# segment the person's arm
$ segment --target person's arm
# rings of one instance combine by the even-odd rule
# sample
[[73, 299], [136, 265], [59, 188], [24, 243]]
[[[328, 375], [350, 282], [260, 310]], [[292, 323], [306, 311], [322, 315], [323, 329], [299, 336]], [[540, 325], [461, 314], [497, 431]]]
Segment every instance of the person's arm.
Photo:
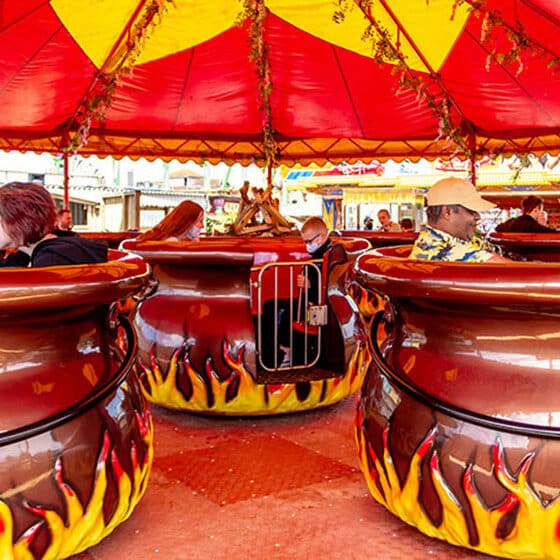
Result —
[[12, 252], [8, 255], [1, 261], [0, 266], [5, 267], [28, 267], [30, 263], [30, 259], [29, 255], [20, 250]]
[[317, 303], [320, 298], [318, 286], [319, 282], [318, 276], [319, 272], [313, 267], [304, 266], [301, 273], [297, 277], [297, 285], [300, 290], [300, 296], [306, 298], [308, 303]]

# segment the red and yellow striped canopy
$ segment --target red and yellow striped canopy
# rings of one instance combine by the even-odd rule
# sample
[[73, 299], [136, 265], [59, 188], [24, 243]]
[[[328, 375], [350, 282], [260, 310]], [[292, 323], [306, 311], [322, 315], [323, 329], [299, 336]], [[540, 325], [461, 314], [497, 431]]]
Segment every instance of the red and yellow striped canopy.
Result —
[[[343, 21], [336, 22], [337, 2], [330, 0], [127, 0], [5, 0], [0, 3], [0, 149], [61, 152], [85, 121], [87, 135], [76, 144], [81, 154], [254, 163], [265, 163], [267, 154], [262, 132], [270, 126], [277, 164], [433, 157], [452, 154], [458, 147], [448, 137], [456, 135], [474, 152], [560, 152], [560, 3], [549, 0], [476, 0], [443, 0], [348, 0]], [[380, 54], [379, 45], [395, 47], [402, 62]], [[110, 105], [103, 115], [90, 109], [100, 99]], [[142, 41], [133, 43], [141, 25], [147, 25]], [[114, 91], [107, 86], [110, 77], [119, 76]], [[120, 66], [132, 65], [131, 72], [119, 72]], [[255, 59], [255, 39], [262, 48]]]

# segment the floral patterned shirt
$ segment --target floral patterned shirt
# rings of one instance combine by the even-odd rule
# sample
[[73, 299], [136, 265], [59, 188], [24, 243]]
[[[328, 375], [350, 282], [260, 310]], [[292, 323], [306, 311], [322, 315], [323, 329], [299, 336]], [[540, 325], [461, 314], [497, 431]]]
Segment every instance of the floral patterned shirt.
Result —
[[424, 224], [421, 228], [409, 257], [415, 259], [435, 261], [462, 262], [486, 262], [495, 254], [491, 249], [488, 243], [481, 239], [474, 237], [467, 241], [459, 239], [447, 233]]

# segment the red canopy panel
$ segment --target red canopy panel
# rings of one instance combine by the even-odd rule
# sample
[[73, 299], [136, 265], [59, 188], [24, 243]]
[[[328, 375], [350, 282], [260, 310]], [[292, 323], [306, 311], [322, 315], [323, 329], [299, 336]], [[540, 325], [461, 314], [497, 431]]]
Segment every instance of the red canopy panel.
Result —
[[[461, 129], [464, 141], [479, 153], [560, 153], [560, 4], [543, 0], [486, 0], [481, 11], [471, 11], [467, 0], [452, 20], [453, 0], [372, 2], [373, 20], [356, 5], [341, 24], [333, 24], [334, 4], [328, 0], [262, 0], [265, 8], [261, 39], [265, 52], [259, 63], [251, 54], [251, 38], [256, 32], [251, 20], [236, 24], [241, 4], [227, 0], [157, 0], [167, 9], [148, 31], [131, 74], [121, 76], [102, 121], [93, 118], [86, 143], [78, 148], [81, 155], [104, 155], [220, 162], [267, 163], [262, 132], [269, 118], [276, 146], [276, 162], [287, 165], [347, 161], [445, 157], [458, 151], [441, 126], [442, 102], [450, 100], [449, 122]], [[126, 42], [150, 3], [140, 0], [83, 0], [78, 11], [71, 0], [34, 1], [6, 0], [0, 4], [0, 149], [61, 153], [83, 121], [84, 108], [94, 95], [105, 94], [99, 77], [110, 75], [126, 48]], [[420, 77], [428, 95], [399, 83], [403, 71], [388, 61], [374, 61], [375, 41], [360, 38], [371, 21], [382, 24], [405, 55], [409, 81]], [[520, 29], [527, 46], [508, 64], [502, 56], [512, 51], [511, 30]], [[269, 110], [264, 110], [258, 66], [270, 68]], [[483, 41], [483, 29], [490, 29], [489, 40]], [[494, 49], [499, 57], [488, 59]]]

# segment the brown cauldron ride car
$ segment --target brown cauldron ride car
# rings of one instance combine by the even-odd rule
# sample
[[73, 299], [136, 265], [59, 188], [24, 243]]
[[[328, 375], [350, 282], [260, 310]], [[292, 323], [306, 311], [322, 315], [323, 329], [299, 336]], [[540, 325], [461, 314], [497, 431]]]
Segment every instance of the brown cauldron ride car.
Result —
[[[521, 263], [480, 264], [433, 262], [406, 259], [410, 246], [373, 250], [357, 258], [356, 279], [365, 289], [376, 291], [386, 298], [385, 309], [374, 318], [372, 333], [373, 361], [363, 385], [356, 416], [356, 435], [361, 465], [372, 496], [398, 517], [430, 536], [485, 553], [508, 558], [559, 558], [560, 552], [558, 533], [560, 482], [560, 287], [558, 264]], [[377, 331], [383, 325], [383, 337]]]
[[[309, 256], [299, 235], [285, 235], [278, 237], [221, 236], [202, 238], [196, 242], [124, 241], [123, 248], [141, 256], [152, 266], [157, 285], [152, 294], [139, 303], [133, 315], [139, 341], [138, 367], [145, 392], [151, 402], [170, 408], [192, 412], [227, 415], [261, 415], [300, 411], [328, 405], [346, 397], [360, 386], [370, 358], [366, 332], [355, 303], [348, 293], [348, 279], [355, 257], [370, 246], [363, 239], [343, 239], [327, 252], [322, 262], [308, 264]], [[301, 294], [297, 286], [297, 274], [303, 271], [316, 276], [317, 293], [312, 296]]]
[[418, 232], [390, 232], [366, 230], [336, 230], [333, 234], [341, 237], [358, 238], [366, 239], [370, 244], [373, 249], [380, 247], [386, 247], [413, 243], [418, 235]]
[[515, 260], [535, 261], [546, 262], [560, 262], [560, 233], [520, 233], [492, 232], [488, 237], [489, 241], [501, 248], [503, 254]]
[[85, 265], [3, 269], [0, 290], [0, 337], [0, 390], [3, 396], [0, 419], [0, 557], [35, 560], [66, 558], [96, 544], [129, 516], [145, 491], [153, 456], [152, 425], [148, 404], [132, 371], [136, 356], [136, 338], [129, 322], [115, 314], [114, 301], [131, 295], [143, 286], [149, 274], [148, 266], [138, 257], [111, 251], [109, 263]]

